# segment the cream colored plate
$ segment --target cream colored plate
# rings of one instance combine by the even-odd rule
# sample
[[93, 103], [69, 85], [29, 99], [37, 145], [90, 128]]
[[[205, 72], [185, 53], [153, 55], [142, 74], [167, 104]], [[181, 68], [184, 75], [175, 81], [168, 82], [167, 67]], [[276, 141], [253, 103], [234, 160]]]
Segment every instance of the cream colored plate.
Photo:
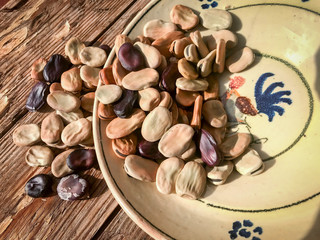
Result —
[[[104, 136], [107, 123], [97, 118], [97, 99], [95, 103], [93, 122], [95, 145], [101, 169], [109, 187], [116, 199], [131, 218], [150, 235], [158, 239], [250, 239], [254, 240], [265, 239], [319, 239], [320, 233], [320, 127], [320, 69], [320, 1], [312, 0], [271, 1], [247, 0], [160, 0], [150, 2], [134, 19], [123, 33], [133, 38], [142, 33], [142, 28], [147, 21], [158, 18], [169, 21], [169, 11], [175, 4], [182, 4], [190, 7], [197, 12], [207, 11], [212, 8], [228, 9], [233, 16], [234, 22], [232, 28], [239, 36], [239, 46], [247, 45], [256, 51], [256, 59], [254, 65], [246, 71], [236, 74], [223, 74], [220, 79], [221, 83], [220, 92], [223, 100], [227, 91], [234, 93], [225, 101], [228, 106], [240, 96], [248, 98], [260, 114], [254, 116], [243, 115], [238, 109], [228, 107], [229, 119], [242, 123], [237, 126], [238, 131], [249, 131], [253, 137], [252, 147], [258, 150], [265, 160], [266, 170], [263, 174], [253, 177], [242, 176], [234, 172], [225, 184], [217, 187], [209, 184], [203, 198], [195, 201], [183, 199], [173, 194], [168, 196], [158, 192], [154, 183], [144, 183], [128, 177], [123, 169], [123, 160], [117, 158], [112, 151], [110, 141]], [[230, 86], [230, 81], [243, 83], [240, 87]], [[211, 31], [200, 28], [202, 35], [209, 35]], [[114, 56], [113, 51], [105, 65], [109, 65]]]

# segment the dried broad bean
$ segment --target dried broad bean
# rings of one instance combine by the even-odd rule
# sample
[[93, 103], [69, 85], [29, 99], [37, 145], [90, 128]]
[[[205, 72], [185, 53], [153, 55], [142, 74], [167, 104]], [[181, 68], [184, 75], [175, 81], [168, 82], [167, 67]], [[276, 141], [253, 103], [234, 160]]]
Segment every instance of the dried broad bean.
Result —
[[37, 80], [44, 80], [43, 74], [43, 70], [46, 64], [47, 64], [47, 60], [43, 59], [45, 58], [41, 58], [37, 60], [32, 64], [31, 71], [31, 78]]
[[197, 149], [196, 146], [195, 142], [193, 141], [191, 141], [190, 145], [187, 150], [183, 153], [179, 157], [184, 160], [187, 160], [194, 156], [194, 153], [195, 155]]
[[179, 113], [179, 111], [176, 103], [174, 101], [173, 103], [170, 109], [169, 109], [172, 115], [172, 126], [178, 123]]
[[161, 37], [167, 33], [170, 32], [178, 30], [176, 25], [172, 23], [163, 21], [163, 20], [158, 19], [154, 19], [147, 22], [144, 26], [143, 31], [143, 35], [152, 39], [153, 40], [157, 39]]
[[232, 162], [233, 161], [225, 161], [220, 164], [212, 168], [207, 166], [206, 169], [207, 173], [207, 177], [211, 183], [212, 183], [215, 185], [220, 185], [224, 184], [230, 174], [232, 173], [234, 165]]
[[75, 150], [69, 154], [66, 160], [67, 165], [70, 169], [74, 170], [79, 171], [87, 170], [93, 167], [93, 166], [96, 161], [96, 157], [95, 150], [91, 149], [77, 149]]
[[41, 140], [46, 143], [56, 143], [60, 141], [60, 139], [61, 133], [64, 127], [64, 125], [62, 119], [54, 112], [53, 112], [43, 119], [41, 126]]
[[202, 128], [208, 132], [209, 132], [219, 146], [221, 144], [225, 136], [226, 131], [226, 127], [216, 128], [211, 126], [211, 125], [204, 121], [202, 127]]
[[198, 95], [196, 99], [194, 105], [192, 120], [191, 119], [190, 126], [197, 130], [201, 129], [201, 121], [202, 111], [203, 99], [202, 95]]
[[190, 44], [186, 46], [184, 50], [184, 57], [189, 61], [194, 63], [198, 63], [199, 59], [199, 57], [196, 45], [192, 44]]
[[73, 174], [62, 178], [59, 183], [57, 187], [57, 192], [59, 197], [63, 200], [69, 201], [81, 199], [81, 198], [85, 197], [89, 190], [89, 184], [85, 179], [81, 178], [77, 174]]
[[210, 101], [206, 101], [203, 105], [203, 110], [202, 114], [203, 114], [205, 120], [212, 126], [218, 128], [224, 127], [226, 125], [227, 121], [227, 115], [225, 111], [222, 103], [218, 100], [208, 100]]
[[139, 154], [143, 157], [155, 160], [161, 160], [165, 158], [159, 151], [158, 148], [158, 142], [150, 142], [144, 139], [139, 142], [138, 147]]
[[160, 92], [160, 102], [158, 106], [160, 106], [165, 107], [169, 109], [172, 105], [173, 101], [172, 98], [168, 92], [164, 91]]
[[236, 134], [229, 136], [227, 136], [224, 140], [219, 146], [219, 148], [224, 156], [224, 159], [229, 160], [233, 159], [241, 155], [248, 147], [251, 142], [252, 139], [250, 134], [248, 133], [236, 133]]
[[185, 38], [175, 40], [171, 43], [169, 51], [176, 57], [179, 58], [183, 58], [184, 56], [184, 51], [185, 47], [193, 43], [192, 42], [190, 38], [191, 37], [183, 37]]
[[103, 120], [111, 120], [117, 117], [115, 113], [114, 114], [113, 106], [110, 104], [104, 105], [103, 103], [99, 102], [98, 109], [98, 117]]
[[201, 57], [201, 58], [205, 58], [208, 55], [209, 51], [205, 43], [204, 42], [200, 33], [197, 29], [195, 32], [191, 32], [190, 35], [190, 37], [195, 46], [196, 46]]
[[95, 96], [95, 92], [90, 92], [80, 97], [81, 103], [81, 108], [84, 109], [84, 110], [92, 113], [93, 112], [93, 108]]
[[242, 154], [242, 155], [234, 160], [235, 167], [238, 172], [243, 175], [252, 176], [257, 175], [263, 172], [265, 167], [265, 166], [261, 158], [256, 150], [249, 148]]
[[65, 124], [70, 124], [68, 123], [81, 119], [79, 118], [83, 118], [83, 112], [79, 109], [76, 110], [72, 112], [65, 112], [57, 110], [56, 113], [58, 115], [59, 115], [64, 123]]
[[115, 48], [115, 52], [118, 58], [118, 56], [120, 47], [125, 43], [132, 43], [130, 38], [127, 36], [122, 34], [118, 34], [120, 35], [117, 35], [115, 39], [115, 43], [114, 48]]
[[213, 68], [213, 72], [223, 73], [225, 65], [226, 46], [225, 40], [221, 39], [218, 43], [217, 46], [215, 62]]
[[195, 67], [184, 58], [183, 58], [178, 61], [178, 69], [181, 75], [185, 78], [189, 80], [197, 79], [199, 75]]
[[181, 75], [178, 70], [178, 64], [175, 62], [170, 62], [168, 66], [164, 69], [161, 75], [161, 84], [163, 88], [171, 94], [175, 92], [176, 88], [176, 79], [177, 79], [182, 76]]
[[75, 67], [65, 72], [61, 75], [61, 87], [65, 90], [71, 92], [77, 92], [81, 90], [82, 88], [82, 80], [80, 76], [80, 69]]
[[74, 121], [70, 123], [64, 128], [62, 132], [61, 137], [62, 142], [68, 146], [74, 146], [79, 144], [88, 139], [92, 133], [92, 125], [90, 121], [84, 118], [81, 118], [81, 119]]
[[190, 91], [205, 91], [208, 87], [208, 82], [204, 79], [190, 80], [183, 78], [178, 78], [176, 81], [176, 87], [183, 90]]
[[132, 177], [141, 181], [150, 182], [155, 182], [156, 180], [156, 176], [157, 170], [159, 166], [156, 162], [141, 157], [136, 155], [130, 155], [125, 158], [124, 167], [125, 170], [128, 175]]
[[213, 65], [214, 59], [216, 55], [216, 50], [213, 50], [204, 58], [200, 60], [199, 61], [197, 64], [197, 68], [200, 73], [202, 77], [206, 77], [210, 75], [211, 74], [213, 69]]
[[72, 65], [70, 62], [61, 55], [59, 54], [55, 54], [51, 56], [48, 62], [45, 66], [43, 72], [43, 76], [46, 81], [51, 83], [56, 82], [60, 82], [60, 78], [62, 74], [63, 73], [69, 69]]
[[34, 144], [40, 141], [41, 140], [40, 135], [40, 127], [36, 124], [23, 124], [25, 125], [21, 125], [15, 129], [12, 135], [13, 142], [17, 145], [20, 146], [29, 146]]
[[101, 69], [100, 68], [96, 68], [89, 66], [88, 66], [85, 65], [80, 68], [80, 76], [83, 81], [88, 84], [89, 84], [90, 88], [98, 86], [99, 80], [99, 73]]
[[85, 44], [81, 42], [81, 40], [80, 39], [76, 37], [71, 37], [67, 42], [65, 46], [65, 52], [66, 56], [68, 56], [72, 64], [77, 65], [81, 64], [80, 53], [85, 47]]
[[139, 50], [142, 54], [143, 55], [146, 66], [146, 67], [155, 69], [160, 66], [162, 60], [162, 56], [158, 50], [154, 47], [150, 45], [139, 42], [136, 42], [134, 45], [135, 48]]
[[222, 30], [214, 32], [213, 32], [210, 39], [207, 43], [209, 50], [211, 51], [217, 48], [217, 44], [222, 38], [226, 43], [226, 48], [230, 49], [236, 46], [238, 42], [238, 39], [236, 35], [232, 32], [228, 30]]
[[137, 71], [145, 67], [145, 60], [143, 55], [139, 50], [134, 47], [132, 43], [128, 42], [122, 44], [120, 48], [119, 47], [118, 58], [120, 62], [123, 67], [124, 68], [129, 71]]
[[133, 108], [138, 98], [138, 92], [125, 89], [122, 91], [122, 95], [120, 99], [121, 100], [119, 100], [113, 104], [113, 110], [117, 117], [118, 116], [120, 118], [126, 118], [130, 116], [132, 114]]
[[133, 133], [132, 133], [127, 136], [120, 138], [116, 139], [112, 139], [112, 148], [115, 154], [120, 158], [125, 159], [128, 155], [132, 155], [136, 153], [137, 145], [137, 136]]
[[244, 70], [254, 62], [255, 56], [252, 50], [248, 47], [244, 47], [244, 48], [236, 52], [229, 57], [228, 58], [226, 61], [226, 66], [231, 73], [236, 73], [240, 72]]
[[116, 58], [113, 63], [112, 66], [112, 71], [115, 81], [118, 86], [122, 86], [122, 79], [130, 72], [123, 68], [123, 67], [120, 62], [118, 58]]
[[54, 155], [50, 148], [43, 146], [36, 145], [29, 148], [25, 156], [25, 160], [28, 165], [34, 167], [43, 167], [50, 166], [54, 158]]
[[71, 112], [75, 111], [80, 108], [81, 102], [75, 95], [74, 95], [68, 92], [57, 91], [50, 93], [47, 97], [47, 102], [50, 107], [56, 110], [67, 112]]
[[172, 55], [171, 54], [169, 50], [171, 45], [174, 40], [180, 39], [185, 37], [183, 33], [180, 31], [172, 31], [174, 32], [169, 32], [161, 37], [155, 40], [152, 44], [152, 46], [156, 47], [162, 55], [163, 55], [167, 58], [168, 58]]
[[122, 94], [122, 90], [119, 86], [112, 84], [108, 85], [103, 85], [97, 88], [95, 95], [100, 102], [104, 104], [109, 104], [115, 102], [121, 98]]
[[113, 75], [112, 68], [113, 68], [112, 65], [110, 65], [104, 68], [99, 71], [99, 76], [100, 82], [101, 80], [104, 84], [108, 85], [109, 84], [116, 84], [116, 82]]
[[146, 44], [151, 45], [151, 41], [149, 37], [146, 37], [142, 35], [139, 35], [139, 37], [138, 35], [134, 41], [136, 43], [137, 42], [141, 42]]
[[172, 22], [178, 25], [181, 29], [185, 30], [189, 30], [197, 26], [199, 22], [199, 19], [197, 15], [189, 8], [183, 5], [175, 5], [170, 12], [170, 18]]
[[98, 47], [102, 49], [103, 49], [107, 55], [108, 56], [110, 54], [111, 50], [112, 50], [110, 46], [106, 44], [103, 44]]
[[202, 25], [206, 28], [211, 29], [216, 31], [230, 28], [232, 24], [232, 17], [230, 13], [228, 11], [220, 9], [209, 9], [211, 10], [201, 11], [200, 16], [202, 19]]
[[219, 98], [219, 84], [218, 75], [214, 74], [210, 74], [206, 79], [209, 85], [207, 89], [208, 90], [205, 90], [203, 94], [204, 98], [204, 101], [213, 100], [215, 100]]
[[51, 93], [57, 91], [64, 91], [64, 90], [61, 85], [61, 83], [55, 82], [56, 83], [52, 83], [50, 86], [49, 91]]
[[38, 110], [45, 104], [47, 96], [49, 92], [49, 87], [46, 83], [42, 82], [37, 82], [33, 87], [28, 96], [28, 98], [26, 102], [26, 107], [29, 111], [33, 112]]
[[136, 90], [134, 91], [142, 90], [148, 88], [152, 86], [156, 86], [158, 84], [159, 80], [159, 76], [158, 72], [154, 69], [150, 68], [146, 68], [141, 70], [132, 72], [126, 75], [122, 80], [122, 86], [127, 89], [130, 90]]
[[88, 65], [86, 66], [95, 67], [99, 67], [103, 66], [106, 61], [107, 57], [107, 56], [106, 52], [102, 49], [98, 47], [94, 47], [90, 46], [92, 47], [86, 47], [81, 50], [80, 55], [80, 59], [82, 63]]
[[146, 89], [138, 91], [138, 95], [139, 103], [140, 108], [145, 111], [151, 111], [159, 105], [160, 101], [160, 93], [154, 88], [146, 88]]
[[53, 182], [50, 176], [45, 174], [40, 174], [36, 175], [30, 179], [28, 181], [25, 186], [25, 191], [27, 195], [34, 198], [47, 197], [52, 191], [52, 186]]
[[71, 153], [75, 150], [74, 149], [70, 149], [63, 152], [56, 156], [52, 162], [51, 167], [51, 171], [54, 176], [58, 178], [60, 178], [72, 173], [74, 171], [68, 167], [66, 160], [70, 153]]
[[199, 95], [199, 92], [188, 91], [182, 90], [178, 88], [176, 88], [176, 96], [175, 96], [177, 103], [178, 103], [183, 106], [187, 107], [192, 106], [196, 99]]

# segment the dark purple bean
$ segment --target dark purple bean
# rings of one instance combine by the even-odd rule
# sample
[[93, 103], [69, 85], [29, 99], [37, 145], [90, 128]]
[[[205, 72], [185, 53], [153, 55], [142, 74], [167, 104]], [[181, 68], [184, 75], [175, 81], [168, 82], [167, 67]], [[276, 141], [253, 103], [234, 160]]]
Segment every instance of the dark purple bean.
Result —
[[59, 183], [57, 187], [57, 192], [59, 196], [62, 200], [65, 200], [70, 201], [80, 199], [85, 196], [88, 191], [89, 187], [89, 186], [88, 182], [84, 179], [79, 177], [80, 176], [76, 174], [72, 174], [62, 178]]
[[120, 118], [126, 118], [132, 115], [133, 108], [138, 98], [138, 94], [137, 91], [135, 91], [123, 89], [121, 98], [117, 102], [113, 104], [113, 109], [115, 114]]
[[182, 77], [178, 70], [178, 64], [175, 62], [170, 62], [168, 66], [164, 69], [161, 75], [161, 84], [163, 88], [171, 94], [175, 94], [176, 92], [176, 80], [181, 77]]
[[61, 55], [60, 54], [56, 54], [51, 56], [48, 62], [45, 66], [43, 72], [44, 79], [48, 82], [52, 83], [55, 82], [60, 82], [60, 78], [63, 72], [64, 72], [70, 69], [72, 65], [68, 60]]
[[30, 93], [26, 102], [26, 107], [29, 111], [33, 112], [39, 110], [46, 102], [47, 95], [49, 94], [49, 85], [43, 82], [37, 82], [33, 87]]
[[138, 148], [140, 155], [146, 158], [156, 160], [161, 160], [166, 158], [159, 152], [158, 147], [158, 141], [156, 142], [150, 142], [144, 139], [139, 142]]
[[128, 42], [122, 44], [120, 48], [119, 47], [118, 57], [121, 64], [126, 70], [131, 71], [136, 71], [141, 69], [145, 67], [145, 61], [143, 56], [141, 52], [135, 48], [134, 47], [132, 43]]
[[38, 174], [33, 177], [26, 183], [25, 187], [25, 191], [27, 195], [34, 198], [45, 197], [49, 195], [52, 191], [52, 186], [53, 182], [51, 177], [49, 175], [43, 174]]
[[93, 149], [77, 149], [72, 152], [71, 152], [67, 158], [67, 164], [70, 169], [75, 170], [81, 171], [83, 170], [87, 170], [93, 167], [93, 166], [96, 161], [96, 157], [95, 150]]
[[109, 54], [110, 53], [112, 49], [111, 50], [110, 46], [103, 44], [104, 45], [100, 45], [99, 48], [103, 49], [106, 53], [108, 56]]
[[201, 160], [209, 166], [212, 167], [219, 164], [221, 159], [221, 155], [217, 146], [217, 143], [209, 132], [203, 129], [197, 133], [196, 140], [196, 142], [201, 153]]

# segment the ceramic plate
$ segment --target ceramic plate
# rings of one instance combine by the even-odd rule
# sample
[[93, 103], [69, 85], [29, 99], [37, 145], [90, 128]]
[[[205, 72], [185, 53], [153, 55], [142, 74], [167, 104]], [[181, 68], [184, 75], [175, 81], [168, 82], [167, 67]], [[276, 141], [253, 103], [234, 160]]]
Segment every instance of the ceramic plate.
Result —
[[[160, 0], [152, 1], [137, 15], [124, 32], [133, 39], [142, 33], [142, 28], [147, 21], [158, 18], [168, 21], [170, 9], [178, 3], [191, 7], [198, 15], [213, 8], [226, 9], [233, 15], [232, 31], [237, 33], [239, 40], [239, 46], [248, 46], [254, 50], [256, 57], [253, 66], [243, 72], [235, 74], [223, 74], [220, 78], [220, 94], [227, 107], [229, 120], [234, 122], [236, 131], [245, 131], [252, 134], [251, 146], [259, 152], [265, 163], [266, 169], [264, 173], [255, 177], [242, 176], [235, 171], [223, 186], [214, 186], [208, 183], [205, 194], [199, 200], [186, 200], [174, 194], [164, 195], [158, 192], [154, 183], [144, 183], [128, 177], [123, 169], [123, 161], [115, 156], [111, 148], [111, 141], [106, 138], [105, 131], [108, 122], [99, 120], [96, 115], [97, 101], [95, 101], [94, 128], [95, 145], [101, 169], [109, 187], [118, 202], [131, 218], [144, 230], [153, 237], [159, 239], [266, 239], [319, 239], [320, 233], [320, 132], [319, 128], [320, 120], [320, 1], [312, 0], [270, 1], [248, 0]], [[239, 96], [248, 98], [259, 113], [254, 116], [242, 114], [233, 104]], [[203, 36], [209, 35], [211, 31], [200, 27]], [[105, 65], [109, 65], [114, 56], [113, 51]]]

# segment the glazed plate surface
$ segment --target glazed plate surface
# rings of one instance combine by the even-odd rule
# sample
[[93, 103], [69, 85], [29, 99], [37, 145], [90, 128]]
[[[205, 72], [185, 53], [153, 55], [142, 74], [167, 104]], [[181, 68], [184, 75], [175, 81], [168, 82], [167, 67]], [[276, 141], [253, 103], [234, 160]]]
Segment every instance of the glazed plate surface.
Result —
[[[238, 47], [250, 46], [255, 51], [255, 61], [252, 67], [240, 73], [235, 74], [225, 73], [220, 76], [220, 97], [225, 100], [229, 121], [233, 121], [237, 131], [251, 133], [253, 139], [251, 146], [259, 152], [265, 162], [266, 170], [260, 175], [252, 177], [242, 176], [234, 171], [224, 185], [216, 186], [208, 183], [205, 194], [199, 200], [186, 200], [174, 194], [164, 195], [158, 192], [154, 183], [145, 183], [128, 177], [123, 169], [123, 160], [116, 157], [111, 148], [111, 141], [104, 135], [108, 122], [102, 121], [97, 117], [97, 99], [95, 103], [93, 124], [96, 150], [100, 167], [111, 191], [122, 207], [133, 220], [150, 235], [158, 239], [254, 239], [319, 239], [320, 229], [320, 98], [320, 1], [312, 0], [271, 1], [247, 0], [159, 0], [152, 1], [133, 19], [124, 32], [132, 39], [141, 34], [144, 25], [148, 20], [159, 19], [170, 21], [169, 12], [174, 5], [183, 4], [193, 9], [198, 14], [213, 8], [226, 9], [233, 15], [233, 24], [231, 30], [236, 33], [239, 39]], [[238, 96], [246, 97], [258, 111], [258, 115], [252, 116], [243, 114], [233, 105]], [[199, 26], [202, 36], [208, 36], [212, 31]], [[105, 65], [110, 65], [115, 55], [112, 51]]]

